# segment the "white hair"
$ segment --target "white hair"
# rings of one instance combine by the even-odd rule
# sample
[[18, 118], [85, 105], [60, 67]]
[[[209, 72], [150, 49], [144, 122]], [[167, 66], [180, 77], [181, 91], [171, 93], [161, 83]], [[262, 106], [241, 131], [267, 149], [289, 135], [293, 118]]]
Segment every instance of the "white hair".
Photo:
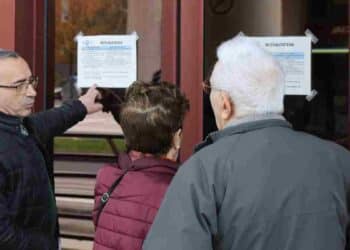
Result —
[[248, 37], [242, 36], [237, 36], [219, 45], [217, 52], [218, 61], [215, 66], [210, 79], [213, 88], [215, 88], [226, 91], [230, 96], [235, 106], [235, 117], [238, 118], [249, 115], [274, 114], [279, 114], [283, 113], [284, 83], [284, 74], [280, 65], [273, 56], [263, 49], [254, 41]]

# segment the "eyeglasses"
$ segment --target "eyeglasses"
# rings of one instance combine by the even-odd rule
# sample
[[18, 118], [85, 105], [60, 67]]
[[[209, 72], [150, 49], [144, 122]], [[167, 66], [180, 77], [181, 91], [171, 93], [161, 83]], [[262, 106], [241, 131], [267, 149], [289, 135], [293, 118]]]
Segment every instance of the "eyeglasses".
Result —
[[208, 69], [207, 74], [204, 81], [202, 82], [202, 86], [203, 92], [209, 95], [210, 95], [212, 89], [213, 89], [211, 85], [210, 78], [212, 73], [214, 69], [215, 63], [213, 63]]
[[203, 82], [201, 83], [203, 92], [209, 95], [210, 95], [210, 94], [212, 90], [225, 91], [225, 90], [219, 88], [213, 87], [212, 86], [211, 81], [210, 83], [210, 78], [213, 72], [215, 64], [211, 64], [213, 65], [209, 68], [208, 73], [208, 74]]
[[211, 91], [213, 90], [222, 91], [226, 91], [224, 90], [219, 88], [213, 87], [212, 88], [210, 81], [208, 80], [206, 80], [202, 82], [202, 88], [203, 92], [209, 95], [210, 95]]
[[202, 88], [203, 92], [209, 95], [210, 95], [211, 91], [212, 88], [209, 80], [206, 80], [202, 82]]
[[20, 92], [28, 90], [30, 84], [35, 90], [37, 88], [39, 80], [38, 76], [31, 76], [29, 78], [11, 83], [4, 84], [0, 84], [0, 88], [4, 88], [15, 89]]

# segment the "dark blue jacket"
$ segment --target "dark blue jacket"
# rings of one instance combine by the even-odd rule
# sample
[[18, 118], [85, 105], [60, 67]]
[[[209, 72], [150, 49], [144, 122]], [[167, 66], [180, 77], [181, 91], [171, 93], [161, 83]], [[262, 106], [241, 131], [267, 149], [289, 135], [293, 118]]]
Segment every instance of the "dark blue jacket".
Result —
[[49, 176], [53, 176], [52, 170], [49, 172], [47, 167], [49, 164], [46, 149], [47, 143], [55, 136], [61, 134], [67, 129], [75, 124], [86, 116], [86, 109], [80, 101], [75, 101], [65, 104], [61, 107], [44, 112], [35, 114], [23, 120], [19, 118], [0, 113], [0, 250], [46, 250], [57, 249], [57, 216], [56, 207], [53, 189], [53, 184], [50, 180]]

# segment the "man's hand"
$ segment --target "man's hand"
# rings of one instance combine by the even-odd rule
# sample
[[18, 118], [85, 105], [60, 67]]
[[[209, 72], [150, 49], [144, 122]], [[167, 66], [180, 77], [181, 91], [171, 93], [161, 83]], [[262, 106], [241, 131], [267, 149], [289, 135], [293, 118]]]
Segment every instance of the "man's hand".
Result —
[[102, 110], [103, 106], [101, 103], [95, 101], [102, 98], [99, 92], [97, 91], [96, 86], [96, 85], [91, 86], [85, 95], [81, 96], [79, 99], [86, 108], [88, 114], [91, 114]]

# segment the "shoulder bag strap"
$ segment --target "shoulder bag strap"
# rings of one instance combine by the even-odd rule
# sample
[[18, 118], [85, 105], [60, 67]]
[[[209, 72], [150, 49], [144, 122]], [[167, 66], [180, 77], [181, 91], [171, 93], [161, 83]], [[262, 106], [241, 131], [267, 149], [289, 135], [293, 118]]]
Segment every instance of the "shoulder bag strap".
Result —
[[97, 224], [98, 226], [99, 218], [103, 209], [107, 203], [109, 199], [111, 194], [115, 189], [121, 181], [125, 175], [128, 171], [127, 169], [120, 177], [118, 177], [108, 190], [107, 192], [106, 192], [102, 195], [100, 200], [101, 202], [97, 212], [96, 226]]

